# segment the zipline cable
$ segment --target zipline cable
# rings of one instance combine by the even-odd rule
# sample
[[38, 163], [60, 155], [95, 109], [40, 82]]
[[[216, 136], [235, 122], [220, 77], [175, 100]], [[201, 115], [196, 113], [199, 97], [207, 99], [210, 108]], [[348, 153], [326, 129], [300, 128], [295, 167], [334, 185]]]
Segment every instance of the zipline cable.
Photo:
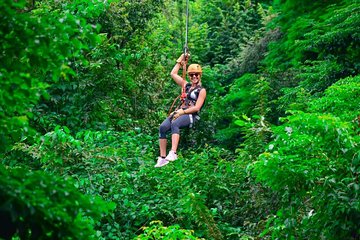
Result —
[[[187, 63], [189, 58], [188, 39], [188, 32], [189, 14], [189, 0], [186, 0], [186, 17], [185, 36], [185, 41], [183, 50], [185, 61], [183, 65], [182, 79], [183, 77], [184, 81], [186, 77], [186, 73]], [[175, 102], [180, 98], [181, 102], [180, 107], [186, 97], [185, 88], [183, 85], [181, 94], [177, 97], [174, 100], [169, 110], [169, 114], [167, 115], [170, 115], [174, 106]]]
[[184, 52], [185, 57], [187, 52], [188, 54], [188, 29], [189, 13], [189, 0], [187, 0], [186, 3], [186, 24], [185, 37]]
[[[188, 47], [188, 31], [189, 13], [189, 0], [186, 0], [186, 19], [185, 34], [185, 38], [184, 49], [183, 49], [185, 61], [183, 67], [182, 77], [185, 81], [186, 75], [186, 70], [188, 59], [189, 58], [188, 55], [189, 52]], [[183, 86], [182, 93], [183, 96], [185, 91], [185, 90]]]

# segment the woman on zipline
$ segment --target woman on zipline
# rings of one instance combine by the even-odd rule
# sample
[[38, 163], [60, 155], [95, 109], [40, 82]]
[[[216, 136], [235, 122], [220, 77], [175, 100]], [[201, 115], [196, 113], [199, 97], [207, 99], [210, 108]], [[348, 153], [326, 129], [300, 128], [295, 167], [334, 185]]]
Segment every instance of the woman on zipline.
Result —
[[[190, 79], [190, 84], [186, 80], [185, 75], [182, 77], [177, 74], [181, 66], [186, 68], [187, 59], [189, 55], [181, 54], [171, 72], [171, 77], [182, 89], [181, 104], [178, 109], [170, 114], [159, 127], [159, 135], [160, 155], [157, 160], [155, 167], [161, 167], [167, 165], [171, 161], [175, 161], [177, 158], [177, 150], [180, 138], [180, 129], [187, 127], [191, 128], [194, 123], [200, 119], [199, 113], [206, 99], [206, 90], [201, 85], [201, 80], [202, 70], [200, 64], [193, 64], [189, 65], [187, 72]], [[166, 154], [167, 142], [166, 133], [171, 130], [171, 139], [172, 145], [167, 157]]]

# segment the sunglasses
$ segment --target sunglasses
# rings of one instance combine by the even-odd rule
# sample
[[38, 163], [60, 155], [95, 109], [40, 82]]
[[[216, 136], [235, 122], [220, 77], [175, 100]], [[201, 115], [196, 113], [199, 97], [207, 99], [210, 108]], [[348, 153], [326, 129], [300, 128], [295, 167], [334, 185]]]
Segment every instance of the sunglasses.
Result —
[[192, 77], [196, 76], [197, 77], [201, 75], [198, 73], [189, 73], [189, 76]]

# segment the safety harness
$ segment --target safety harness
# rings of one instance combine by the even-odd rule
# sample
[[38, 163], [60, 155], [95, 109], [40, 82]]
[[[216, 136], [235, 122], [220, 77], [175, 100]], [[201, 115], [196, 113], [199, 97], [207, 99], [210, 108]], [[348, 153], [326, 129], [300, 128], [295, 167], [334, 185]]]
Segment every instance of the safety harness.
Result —
[[180, 103], [175, 109], [175, 111], [181, 108], [181, 107], [185, 109], [195, 105], [198, 98], [201, 90], [202, 90], [202, 87], [199, 85], [192, 89], [191, 88], [191, 83], [187, 83], [182, 89], [182, 93], [177, 97], [174, 100], [169, 111], [169, 116], [171, 113], [176, 101], [180, 98]]
[[200, 92], [202, 88], [200, 85], [197, 85], [195, 88], [191, 89], [191, 83], [187, 83], [185, 86], [185, 90], [186, 98], [184, 99], [185, 107], [189, 108], [187, 107], [195, 106], [197, 100]]

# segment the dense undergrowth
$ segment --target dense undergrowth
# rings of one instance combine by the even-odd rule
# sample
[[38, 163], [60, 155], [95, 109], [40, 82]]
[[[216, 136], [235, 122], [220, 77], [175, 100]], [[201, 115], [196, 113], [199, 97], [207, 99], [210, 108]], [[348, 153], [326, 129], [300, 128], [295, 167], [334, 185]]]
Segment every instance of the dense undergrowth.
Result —
[[204, 65], [203, 83], [208, 93], [201, 121], [194, 129], [182, 131], [178, 160], [160, 169], [154, 167], [158, 152], [157, 127], [166, 116], [172, 98], [179, 93], [168, 75], [183, 45], [184, 1], [15, 1], [7, 0], [0, 3], [3, 12], [0, 17], [0, 87], [1, 91], [0, 114], [1, 163], [0, 170], [0, 224], [0, 237], [7, 239], [293, 239], [360, 239], [360, 205], [359, 197], [360, 143], [359, 5], [357, 0], [329, 1], [233, 1], [191, 1], [190, 47], [193, 61]]

